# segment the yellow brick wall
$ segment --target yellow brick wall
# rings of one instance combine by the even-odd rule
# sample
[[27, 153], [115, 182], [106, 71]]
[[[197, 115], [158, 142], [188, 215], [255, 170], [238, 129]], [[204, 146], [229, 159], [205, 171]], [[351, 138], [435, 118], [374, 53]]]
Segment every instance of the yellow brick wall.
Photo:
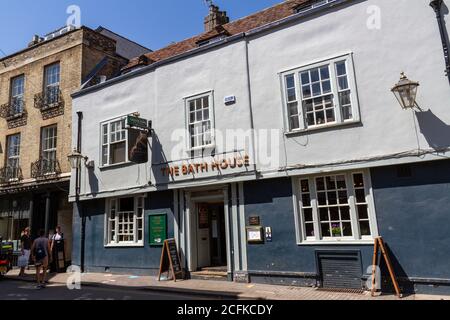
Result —
[[[40, 143], [41, 127], [57, 124], [57, 158], [60, 163], [62, 174], [71, 172], [66, 156], [71, 153], [72, 145], [72, 107], [71, 94], [79, 89], [82, 81], [103, 58], [106, 54], [111, 60], [101, 73], [109, 77], [118, 71], [128, 61], [115, 55], [115, 41], [86, 28], [82, 28], [50, 41], [34, 46], [0, 62], [0, 105], [8, 103], [10, 99], [10, 89], [11, 79], [19, 75], [25, 74], [25, 106], [27, 113], [27, 124], [16, 128], [9, 128], [6, 119], [0, 118], [0, 167], [4, 167], [7, 154], [6, 137], [13, 134], [21, 133], [21, 146], [20, 163], [24, 179], [31, 179], [31, 164], [40, 158]], [[34, 96], [42, 92], [44, 77], [44, 67], [56, 62], [60, 62], [60, 88], [64, 102], [64, 114], [45, 120], [40, 110], [34, 107]]]
[[[47, 44], [42, 44], [37, 48], [18, 55], [4, 61], [7, 67], [0, 63], [0, 105], [4, 104], [9, 102], [11, 78], [21, 74], [25, 74], [25, 107], [27, 111], [27, 124], [18, 128], [8, 129], [7, 120], [0, 118], [0, 167], [5, 166], [6, 152], [6, 137], [13, 134], [21, 133], [21, 146], [20, 165], [25, 180], [31, 177], [31, 164], [40, 158], [40, 133], [42, 127], [58, 124], [57, 155], [63, 174], [71, 171], [66, 157], [71, 151], [71, 137], [72, 107], [70, 94], [79, 88], [81, 81], [82, 35], [82, 29], [65, 37], [52, 41]], [[34, 108], [34, 96], [42, 91], [44, 78], [44, 68], [48, 65], [59, 61], [61, 73], [60, 86], [64, 101], [64, 114], [44, 121], [40, 109]]]

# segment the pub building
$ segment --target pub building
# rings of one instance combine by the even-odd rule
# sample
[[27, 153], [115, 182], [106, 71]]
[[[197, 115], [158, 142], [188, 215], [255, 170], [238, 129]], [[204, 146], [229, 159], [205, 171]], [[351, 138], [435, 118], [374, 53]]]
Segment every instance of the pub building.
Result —
[[[230, 22], [227, 13], [212, 5], [205, 21], [204, 33], [131, 60], [118, 77], [73, 94], [73, 118], [80, 117], [80, 126], [73, 125], [74, 151], [70, 198], [74, 204], [74, 263], [82, 266], [84, 271], [153, 275], [157, 277], [164, 240], [175, 239], [186, 278], [354, 289], [365, 289], [371, 276], [375, 238], [384, 238], [402, 292], [450, 293], [449, 224], [450, 187], [449, 134], [450, 115], [446, 101], [450, 101], [449, 78], [443, 72], [448, 62], [442, 51], [443, 43], [439, 28], [446, 25], [436, 21], [439, 1], [427, 1], [341, 0], [317, 1], [289, 0], [244, 18]], [[383, 279], [390, 278], [381, 265]]]

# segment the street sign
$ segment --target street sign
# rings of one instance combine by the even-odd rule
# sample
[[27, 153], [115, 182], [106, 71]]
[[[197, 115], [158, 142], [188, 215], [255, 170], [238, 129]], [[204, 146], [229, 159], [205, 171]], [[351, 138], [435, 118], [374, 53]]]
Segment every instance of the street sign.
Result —
[[127, 118], [127, 125], [130, 127], [140, 128], [141, 129], [148, 130], [152, 129], [149, 127], [149, 121], [145, 119], [130, 115], [128, 115]]

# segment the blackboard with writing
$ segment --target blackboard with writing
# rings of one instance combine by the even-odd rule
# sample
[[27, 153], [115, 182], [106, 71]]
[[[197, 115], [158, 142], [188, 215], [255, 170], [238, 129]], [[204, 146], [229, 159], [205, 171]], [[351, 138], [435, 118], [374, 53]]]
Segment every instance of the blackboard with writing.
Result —
[[169, 276], [171, 273], [174, 281], [178, 279], [183, 278], [183, 271], [181, 265], [180, 257], [178, 251], [175, 239], [169, 239], [164, 241], [164, 243], [161, 258], [160, 269], [158, 279], [160, 282], [162, 273], [167, 273], [169, 280]]

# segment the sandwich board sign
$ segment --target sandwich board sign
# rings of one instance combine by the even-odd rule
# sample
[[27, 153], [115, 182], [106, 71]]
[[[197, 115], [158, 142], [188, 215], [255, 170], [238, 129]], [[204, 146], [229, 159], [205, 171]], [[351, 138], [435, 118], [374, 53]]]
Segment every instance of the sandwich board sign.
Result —
[[161, 257], [159, 274], [158, 281], [161, 281], [161, 277], [163, 273], [167, 273], [167, 279], [171, 279], [168, 277], [172, 275], [172, 279], [176, 282], [177, 279], [183, 279], [184, 275], [183, 276], [183, 271], [181, 266], [181, 262], [176, 243], [175, 239], [169, 239], [164, 241]]

